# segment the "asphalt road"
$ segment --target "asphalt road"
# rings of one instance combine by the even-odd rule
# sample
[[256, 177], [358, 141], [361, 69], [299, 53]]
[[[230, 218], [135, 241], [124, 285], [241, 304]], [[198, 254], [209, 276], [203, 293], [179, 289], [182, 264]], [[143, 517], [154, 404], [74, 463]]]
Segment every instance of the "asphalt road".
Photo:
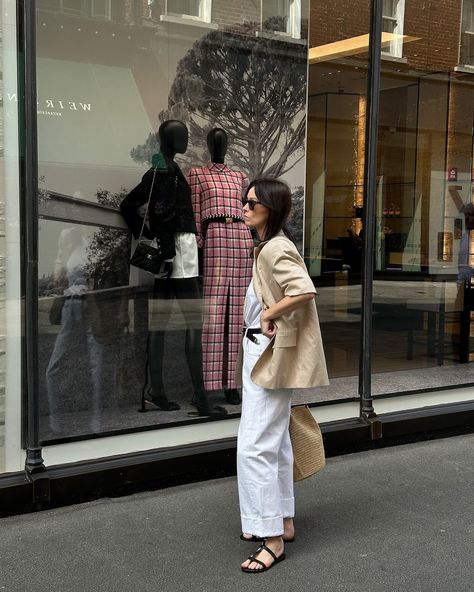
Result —
[[474, 588], [474, 520], [473, 505], [474, 465], [473, 458], [474, 438], [471, 434], [330, 458], [323, 473], [297, 485], [296, 542], [287, 546], [287, 559], [267, 573], [256, 575], [241, 574], [239, 564], [254, 547], [239, 540], [240, 529], [235, 477], [211, 481], [4, 519], [0, 521], [0, 591], [19, 592], [89, 592], [202, 591], [237, 592], [249, 588], [274, 591], [365, 592], [472, 592]]

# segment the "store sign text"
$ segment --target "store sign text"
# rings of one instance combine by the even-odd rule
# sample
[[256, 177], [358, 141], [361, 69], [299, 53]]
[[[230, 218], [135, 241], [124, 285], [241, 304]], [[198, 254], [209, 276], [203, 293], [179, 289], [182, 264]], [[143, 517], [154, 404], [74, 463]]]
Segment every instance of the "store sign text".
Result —
[[[78, 111], [91, 112], [91, 103], [77, 101], [58, 99], [46, 99], [37, 102], [38, 108], [38, 114], [54, 115], [61, 116], [63, 111]], [[9, 102], [18, 102], [18, 97], [16, 93], [7, 93], [7, 95]]]

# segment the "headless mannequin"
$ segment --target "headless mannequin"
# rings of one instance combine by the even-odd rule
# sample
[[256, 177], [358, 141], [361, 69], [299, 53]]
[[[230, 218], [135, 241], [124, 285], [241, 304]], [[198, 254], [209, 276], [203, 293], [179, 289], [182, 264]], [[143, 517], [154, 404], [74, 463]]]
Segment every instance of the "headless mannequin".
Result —
[[211, 158], [211, 162], [215, 163], [224, 164], [225, 160], [225, 156], [227, 151], [228, 142], [228, 138], [226, 133], [223, 129], [219, 128], [214, 128], [208, 133], [207, 140], [207, 144], [208, 148]]
[[175, 155], [178, 153], [184, 154], [186, 152], [188, 144], [188, 131], [184, 123], [176, 120], [168, 120], [161, 125], [158, 133], [158, 137], [162, 154], [171, 160], [174, 160]]
[[[222, 128], [214, 128], [207, 134], [207, 145], [212, 163], [224, 164], [227, 151], [228, 139], [227, 133]], [[242, 403], [238, 389], [230, 389], [224, 388], [224, 394], [228, 403], [235, 405]]]
[[[201, 344], [202, 330], [187, 328], [185, 332], [185, 355], [190, 374], [194, 392], [193, 401], [198, 410], [198, 414], [204, 416], [218, 416], [225, 415], [226, 411], [223, 407], [210, 408], [204, 386], [202, 372], [202, 348]], [[165, 331], [151, 331], [150, 336], [150, 373], [153, 403], [163, 410], [180, 409], [178, 404], [167, 400], [163, 382], [163, 362]], [[181, 121], [171, 120], [163, 123], [160, 127], [159, 132], [160, 150], [167, 160], [174, 162], [174, 158], [177, 153], [185, 153], [188, 145], [188, 130]], [[179, 281], [178, 290], [182, 288], [188, 298], [199, 299], [200, 295], [197, 278], [173, 279], [156, 279], [155, 284], [155, 295], [161, 297], [166, 289], [166, 283]], [[179, 297], [176, 302], [181, 303]]]

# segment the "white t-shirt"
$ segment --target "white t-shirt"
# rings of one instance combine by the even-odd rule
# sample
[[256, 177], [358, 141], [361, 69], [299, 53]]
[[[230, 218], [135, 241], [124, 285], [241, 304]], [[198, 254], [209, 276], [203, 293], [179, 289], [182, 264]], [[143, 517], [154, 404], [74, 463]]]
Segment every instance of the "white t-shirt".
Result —
[[176, 254], [173, 260], [173, 270], [170, 278], [190, 278], [199, 276], [198, 257], [198, 252], [196, 236], [194, 233], [184, 232], [175, 233], [175, 246]]
[[255, 292], [252, 279], [249, 285], [247, 290], [244, 308], [244, 323], [247, 328], [260, 328], [260, 317], [262, 312], [262, 308], [258, 299]]

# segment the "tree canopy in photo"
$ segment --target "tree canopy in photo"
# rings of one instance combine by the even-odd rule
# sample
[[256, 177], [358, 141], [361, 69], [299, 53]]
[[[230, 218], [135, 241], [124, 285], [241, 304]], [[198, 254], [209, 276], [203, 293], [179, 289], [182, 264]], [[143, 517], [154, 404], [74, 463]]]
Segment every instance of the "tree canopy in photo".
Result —
[[[265, 175], [280, 176], [289, 171], [303, 157], [305, 124], [306, 66], [307, 51], [306, 46], [282, 39], [215, 31], [198, 40], [179, 63], [174, 81], [170, 90], [168, 109], [160, 113], [159, 120], [179, 119], [188, 125], [191, 146], [195, 149], [205, 148], [207, 132], [214, 127], [222, 127], [229, 135], [227, 161], [236, 168], [246, 172], [251, 179]], [[131, 154], [134, 159], [141, 162], [149, 161], [149, 155], [156, 151], [156, 139], [151, 134], [145, 144], [133, 149]]]

